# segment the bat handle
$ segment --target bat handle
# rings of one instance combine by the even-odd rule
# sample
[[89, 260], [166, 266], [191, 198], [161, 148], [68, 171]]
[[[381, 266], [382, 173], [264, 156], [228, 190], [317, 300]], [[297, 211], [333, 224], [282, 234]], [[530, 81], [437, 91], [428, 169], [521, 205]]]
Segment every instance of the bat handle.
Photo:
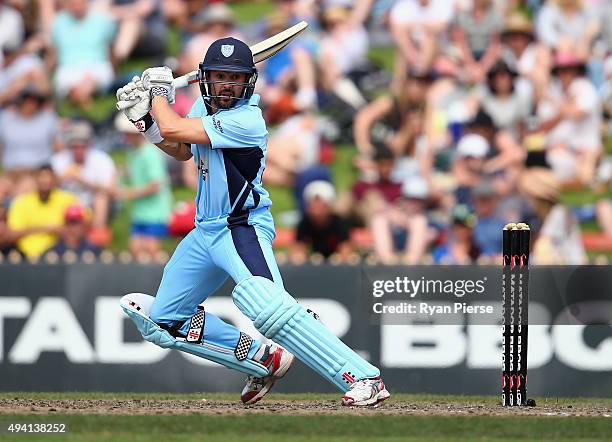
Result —
[[182, 88], [199, 81], [199, 71], [192, 71], [182, 76], [178, 77], [173, 80], [173, 84], [176, 89]]

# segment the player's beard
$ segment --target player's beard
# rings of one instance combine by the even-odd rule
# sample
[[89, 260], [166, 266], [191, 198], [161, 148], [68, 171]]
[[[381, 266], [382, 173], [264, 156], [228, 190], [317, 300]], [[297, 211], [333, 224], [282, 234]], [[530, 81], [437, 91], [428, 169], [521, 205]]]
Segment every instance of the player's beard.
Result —
[[215, 101], [218, 107], [222, 109], [227, 109], [232, 107], [236, 103], [237, 99], [234, 94], [233, 89], [229, 88], [223, 88], [216, 94]]

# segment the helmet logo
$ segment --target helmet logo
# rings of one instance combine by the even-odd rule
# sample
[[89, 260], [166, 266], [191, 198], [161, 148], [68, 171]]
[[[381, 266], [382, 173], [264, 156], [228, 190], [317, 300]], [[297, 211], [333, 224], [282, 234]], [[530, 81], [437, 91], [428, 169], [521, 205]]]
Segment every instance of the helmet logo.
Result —
[[234, 45], [221, 45], [221, 53], [226, 57], [230, 57], [234, 52]]

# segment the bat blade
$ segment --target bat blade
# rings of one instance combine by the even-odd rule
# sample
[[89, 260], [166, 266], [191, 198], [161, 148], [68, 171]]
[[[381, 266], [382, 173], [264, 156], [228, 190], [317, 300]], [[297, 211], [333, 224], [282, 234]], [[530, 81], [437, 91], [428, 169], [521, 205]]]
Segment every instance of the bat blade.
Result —
[[[309, 26], [306, 21], [301, 21], [295, 25], [265, 40], [250, 46], [251, 51], [253, 55], [254, 63], [258, 63], [271, 57], [284, 48]], [[185, 87], [199, 81], [199, 71], [196, 70], [175, 79], [174, 84], [175, 88]]]
[[269, 58], [277, 53], [285, 47], [292, 41], [302, 32], [308, 27], [308, 23], [306, 21], [302, 21], [297, 24], [269, 38], [250, 47], [253, 57], [255, 63], [258, 63]]
[[[306, 21], [301, 21], [295, 25], [267, 39], [255, 44], [250, 47], [253, 57], [254, 63], [258, 63], [271, 57], [288, 45], [292, 41], [309, 26]], [[173, 82], [175, 88], [182, 88], [199, 81], [199, 71], [196, 70], [174, 79]], [[119, 101], [116, 106], [118, 110], [123, 110], [133, 105], [137, 100]]]

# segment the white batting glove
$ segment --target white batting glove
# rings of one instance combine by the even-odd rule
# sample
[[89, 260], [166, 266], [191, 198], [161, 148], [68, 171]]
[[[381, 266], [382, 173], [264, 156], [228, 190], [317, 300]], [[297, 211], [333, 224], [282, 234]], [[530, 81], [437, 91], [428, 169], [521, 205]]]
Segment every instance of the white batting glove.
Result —
[[159, 128], [156, 122], [150, 113], [151, 107], [151, 96], [150, 91], [144, 88], [140, 77], [136, 76], [127, 85], [117, 90], [116, 96], [119, 102], [134, 102], [131, 106], [123, 109], [124, 113], [150, 143], [157, 144], [163, 140], [160, 134]]
[[131, 81], [124, 86], [120, 88], [116, 91], [116, 96], [118, 101], [128, 101], [130, 97], [134, 97], [133, 91], [137, 88], [139, 84], [143, 84], [142, 83], [139, 76], [134, 76]]
[[150, 68], [144, 71], [142, 77], [142, 87], [147, 90], [150, 90], [151, 96], [165, 96], [170, 104], [175, 102], [175, 87], [173, 83], [174, 78], [171, 69], [165, 66], [159, 67]]
[[117, 90], [117, 100], [120, 101], [127, 102], [131, 101], [134, 103], [131, 106], [123, 110], [128, 119], [134, 123], [142, 118], [150, 112], [151, 104], [150, 93], [142, 87], [142, 82], [138, 76], [135, 76], [127, 85]]

